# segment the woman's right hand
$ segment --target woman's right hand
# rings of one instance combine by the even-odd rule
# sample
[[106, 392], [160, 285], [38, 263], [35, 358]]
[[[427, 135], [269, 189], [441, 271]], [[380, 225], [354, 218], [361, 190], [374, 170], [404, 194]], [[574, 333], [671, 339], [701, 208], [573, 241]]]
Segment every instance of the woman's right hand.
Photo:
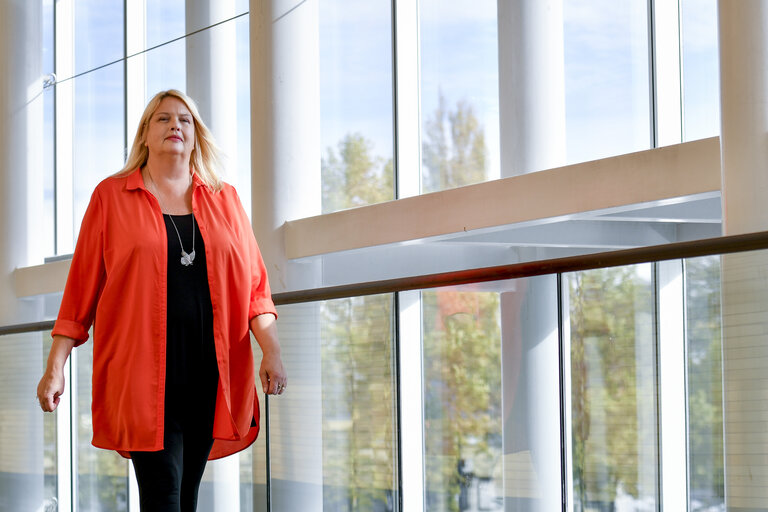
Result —
[[51, 412], [56, 409], [60, 401], [60, 396], [63, 394], [65, 386], [65, 379], [62, 371], [50, 369], [45, 372], [38, 385], [37, 392], [37, 397], [42, 410], [46, 412]]
[[76, 342], [74, 339], [59, 335], [54, 335], [51, 349], [49, 353], [46, 370], [38, 385], [37, 392], [37, 398], [42, 410], [46, 412], [51, 412], [55, 410], [59, 404], [60, 400], [60, 396], [64, 393], [65, 385], [64, 370], [66, 362]]

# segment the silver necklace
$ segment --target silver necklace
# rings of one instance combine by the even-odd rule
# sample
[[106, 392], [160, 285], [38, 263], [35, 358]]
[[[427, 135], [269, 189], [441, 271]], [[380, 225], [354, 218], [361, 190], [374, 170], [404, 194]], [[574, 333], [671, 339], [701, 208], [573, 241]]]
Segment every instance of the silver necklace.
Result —
[[[192, 216], [192, 250], [189, 254], [184, 250], [182, 241], [180, 234], [171, 214], [167, 214], [177, 234], [181, 248], [181, 256], [180, 261], [182, 265], [187, 266], [192, 265], [195, 258], [195, 222], [194, 213]], [[155, 189], [157, 190], [157, 186], [147, 169], [147, 174]], [[159, 197], [158, 193], [156, 197], [161, 207], [161, 210], [164, 209]]]

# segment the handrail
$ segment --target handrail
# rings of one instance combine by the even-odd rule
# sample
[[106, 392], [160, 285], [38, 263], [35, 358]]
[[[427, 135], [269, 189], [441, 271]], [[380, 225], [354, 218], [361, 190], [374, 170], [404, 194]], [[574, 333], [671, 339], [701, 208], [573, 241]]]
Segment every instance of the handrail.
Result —
[[675, 259], [768, 249], [768, 230], [749, 234], [725, 236], [713, 238], [581, 255], [465, 270], [360, 283], [278, 293], [272, 295], [275, 304], [282, 305], [411, 290], [461, 285], [466, 284], [578, 271]]
[[[537, 276], [659, 261], [768, 249], [768, 231], [682, 242], [535, 261], [409, 277], [277, 293], [272, 296], [275, 305], [284, 305], [394, 292], [461, 285], [475, 283]], [[0, 336], [4, 335], [49, 330], [53, 328], [54, 320], [4, 326], [0, 327]]]

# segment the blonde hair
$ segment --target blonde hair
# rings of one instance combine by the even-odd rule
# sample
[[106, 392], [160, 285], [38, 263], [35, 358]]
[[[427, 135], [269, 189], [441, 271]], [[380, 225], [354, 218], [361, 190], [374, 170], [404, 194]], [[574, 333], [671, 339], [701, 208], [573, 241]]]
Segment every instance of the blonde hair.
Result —
[[216, 191], [222, 189], [222, 182], [219, 176], [222, 166], [222, 153], [216, 144], [210, 131], [203, 122], [196, 105], [193, 100], [179, 90], [170, 89], [157, 93], [148, 103], [141, 117], [133, 143], [124, 166], [116, 175], [121, 176], [129, 174], [137, 168], [145, 166], [148, 160], [149, 152], [145, 142], [150, 119], [158, 107], [161, 101], [167, 97], [173, 97], [183, 102], [192, 115], [194, 121], [195, 145], [190, 156], [190, 165], [192, 172], [197, 174], [206, 186]]

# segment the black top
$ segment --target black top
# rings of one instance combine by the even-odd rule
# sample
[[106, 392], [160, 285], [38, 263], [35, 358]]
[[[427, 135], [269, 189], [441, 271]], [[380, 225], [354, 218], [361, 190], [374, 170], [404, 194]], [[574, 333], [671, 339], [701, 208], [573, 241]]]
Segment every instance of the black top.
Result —
[[218, 373], [213, 332], [213, 314], [207, 275], [204, 242], [198, 226], [195, 221], [194, 246], [195, 256], [192, 264], [187, 266], [182, 264], [180, 237], [185, 251], [191, 255], [193, 246], [193, 214], [164, 216], [168, 241], [167, 296], [167, 347], [166, 378], [166, 418], [170, 415], [175, 418], [188, 417], [190, 412], [197, 417], [204, 411], [212, 419], [218, 383]]

